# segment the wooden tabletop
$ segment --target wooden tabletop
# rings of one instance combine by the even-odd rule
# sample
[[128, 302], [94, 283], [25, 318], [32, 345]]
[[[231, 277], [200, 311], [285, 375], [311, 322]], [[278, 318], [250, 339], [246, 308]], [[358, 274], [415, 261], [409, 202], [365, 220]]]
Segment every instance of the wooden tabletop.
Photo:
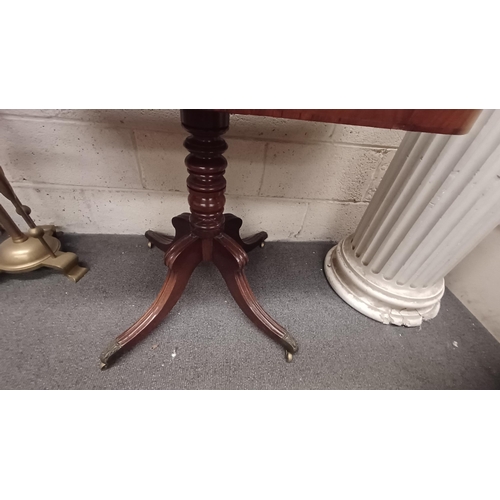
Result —
[[460, 110], [456, 109], [440, 110], [426, 110], [422, 109], [412, 110], [377, 110], [373, 109], [367, 110], [349, 110], [345, 109], [337, 110], [320, 109], [316, 110], [298, 110], [287, 109], [283, 110], [217, 110], [236, 114], [266, 116], [281, 118], [323, 122], [391, 129], [442, 134], [465, 134], [470, 130], [481, 110]]

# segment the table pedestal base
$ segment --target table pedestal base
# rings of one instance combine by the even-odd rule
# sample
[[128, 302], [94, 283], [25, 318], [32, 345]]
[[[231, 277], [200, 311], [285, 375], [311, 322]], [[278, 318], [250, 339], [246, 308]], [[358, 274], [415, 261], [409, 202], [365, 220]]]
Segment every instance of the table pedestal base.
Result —
[[165, 252], [165, 263], [169, 269], [165, 283], [155, 301], [143, 316], [127, 330], [116, 338], [101, 355], [101, 368], [106, 368], [113, 359], [145, 337], [165, 318], [180, 298], [194, 269], [202, 262], [212, 261], [220, 271], [235, 301], [252, 322], [266, 334], [286, 348], [286, 361], [292, 361], [292, 356], [298, 349], [296, 340], [266, 312], [256, 300], [245, 275], [244, 268], [248, 261], [247, 252], [258, 246], [262, 246], [268, 234], [262, 232], [243, 240], [238, 233], [243, 221], [232, 214], [224, 214], [226, 180], [224, 176], [227, 162], [223, 155], [228, 146], [222, 137], [229, 127], [229, 115], [208, 110], [182, 110], [181, 115], [183, 126], [192, 134], [183, 143], [189, 153], [185, 161], [189, 175], [187, 180], [188, 198], [191, 214], [185, 213], [171, 219], [176, 232], [174, 237], [151, 231], [145, 233], [151, 247], [157, 247]]
[[101, 355], [101, 368], [106, 368], [114, 358], [147, 336], [168, 314], [180, 298], [194, 269], [203, 261], [212, 261], [220, 271], [235, 301], [252, 322], [258, 326], [262, 331], [285, 348], [287, 361], [292, 361], [292, 354], [298, 351], [297, 341], [268, 314], [256, 300], [244, 272], [244, 267], [248, 261], [247, 251], [263, 245], [268, 233], [261, 232], [249, 238], [242, 239], [238, 233], [243, 221], [231, 214], [225, 214], [226, 223], [224, 231], [214, 238], [204, 239], [192, 234], [189, 221], [189, 214], [185, 213], [173, 218], [172, 223], [176, 230], [175, 236], [171, 237], [152, 231], [145, 233], [151, 247], [156, 247], [165, 252], [165, 263], [170, 270], [158, 297], [144, 315], [126, 331], [115, 339]]

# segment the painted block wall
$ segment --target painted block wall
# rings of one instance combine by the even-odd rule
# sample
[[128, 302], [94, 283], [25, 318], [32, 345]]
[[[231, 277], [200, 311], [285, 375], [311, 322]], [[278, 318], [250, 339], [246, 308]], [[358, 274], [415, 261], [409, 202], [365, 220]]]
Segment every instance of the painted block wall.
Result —
[[[179, 110], [0, 110], [0, 162], [22, 202], [30, 206], [36, 221], [45, 224], [53, 223], [68, 233], [142, 234], [148, 229], [170, 232], [170, 218], [188, 209], [185, 184], [187, 175], [184, 163], [186, 152], [182, 145], [187, 134], [180, 125]], [[244, 218], [243, 235], [266, 229], [270, 240], [304, 241], [313, 240], [338, 240], [353, 232], [403, 137], [405, 132], [260, 117], [232, 115], [230, 131], [225, 136], [229, 146], [226, 156], [229, 163], [227, 171], [227, 210]], [[21, 222], [8, 203], [3, 204], [16, 220]]]
[[495, 337], [500, 343], [500, 225], [491, 233], [446, 276], [446, 285], [454, 294]]

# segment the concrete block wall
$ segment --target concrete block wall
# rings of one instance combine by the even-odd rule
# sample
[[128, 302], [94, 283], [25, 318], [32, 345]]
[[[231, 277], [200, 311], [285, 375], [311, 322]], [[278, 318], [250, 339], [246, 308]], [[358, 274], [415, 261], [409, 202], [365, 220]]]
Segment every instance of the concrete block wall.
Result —
[[[35, 220], [45, 224], [54, 223], [66, 232], [89, 233], [139, 234], [148, 229], [170, 232], [170, 217], [188, 210], [185, 184], [187, 175], [184, 163], [186, 152], [182, 145], [186, 133], [180, 125], [178, 110], [0, 110], [0, 162], [22, 201], [32, 208]], [[228, 134], [227, 209], [244, 219], [243, 235], [265, 229], [273, 240], [338, 240], [353, 232], [402, 139], [405, 132], [260, 117], [232, 115]], [[19, 222], [10, 205], [2, 202]]]
[[446, 285], [453, 293], [491, 333], [500, 343], [500, 309], [499, 305], [500, 289], [500, 226], [498, 226], [468, 255], [446, 276]]

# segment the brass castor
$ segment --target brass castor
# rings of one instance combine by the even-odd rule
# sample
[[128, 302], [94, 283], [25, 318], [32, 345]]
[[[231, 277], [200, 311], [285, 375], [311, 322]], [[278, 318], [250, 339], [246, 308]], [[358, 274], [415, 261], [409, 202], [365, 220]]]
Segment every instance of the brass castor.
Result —
[[155, 248], [154, 247], [154, 246], [152, 242], [150, 241], [148, 241], [147, 245], [149, 249]]
[[293, 358], [293, 354], [291, 352], [287, 351], [285, 351], [286, 356], [286, 360], [288, 363], [292, 362]]
[[263, 248], [264, 248], [265, 244], [265, 242], [261, 242], [260, 247]]

